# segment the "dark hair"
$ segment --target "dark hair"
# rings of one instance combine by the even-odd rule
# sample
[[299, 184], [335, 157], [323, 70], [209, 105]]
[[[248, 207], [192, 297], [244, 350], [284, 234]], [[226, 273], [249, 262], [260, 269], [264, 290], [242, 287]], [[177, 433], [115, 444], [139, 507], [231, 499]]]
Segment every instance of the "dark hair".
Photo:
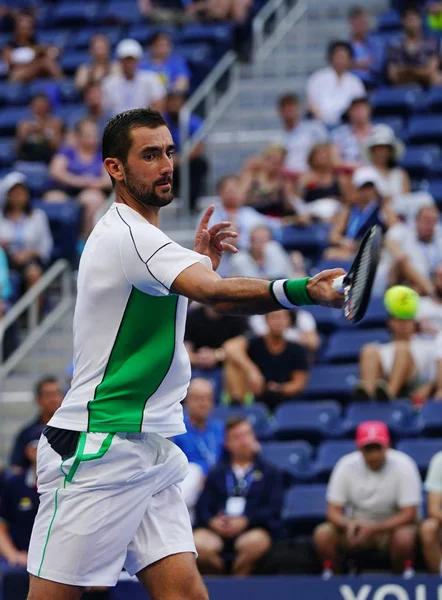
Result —
[[288, 104], [299, 104], [299, 96], [293, 93], [288, 93], [279, 97], [278, 102], [278, 106], [280, 109], [282, 108]]
[[362, 6], [352, 6], [348, 11], [347, 16], [348, 20], [368, 14], [368, 11]]
[[139, 108], [130, 110], [117, 114], [108, 121], [104, 130], [102, 145], [102, 156], [103, 160], [110, 157], [118, 158], [124, 164], [126, 163], [128, 154], [132, 143], [131, 135], [130, 134], [132, 130], [142, 127], [153, 129], [163, 126], [167, 127], [167, 123], [159, 111], [149, 108]]
[[148, 45], [151, 46], [157, 42], [157, 41], [163, 37], [166, 37], [172, 43], [172, 39], [170, 34], [166, 31], [159, 31], [155, 33], [154, 33], [151, 37]]
[[237, 180], [240, 178], [235, 174], [229, 174], [222, 177], [217, 181], [216, 188], [217, 193], [220, 194], [225, 184], [230, 180]]
[[400, 14], [402, 19], [403, 19], [410, 13], [419, 14], [417, 15], [421, 16], [421, 12], [418, 5], [414, 2], [409, 2], [404, 5], [401, 9]]
[[36, 99], [43, 99], [46, 101], [50, 104], [51, 104], [49, 96], [43, 92], [39, 92], [35, 94], [34, 94], [31, 99], [31, 102], [35, 100]]
[[2, 210], [4, 217], [7, 217], [12, 208], [11, 203], [9, 199], [9, 195], [12, 189], [18, 185], [23, 186], [26, 190], [28, 194], [28, 200], [26, 204], [23, 209], [23, 211], [26, 215], [30, 215], [33, 211], [31, 203], [31, 197], [29, 188], [26, 183], [22, 182], [18, 182], [12, 186], [8, 191], [6, 195], [6, 200]]
[[354, 54], [352, 47], [348, 42], [340, 40], [336, 40], [338, 41], [332, 41], [329, 45], [327, 51], [327, 57], [329, 61], [331, 60], [335, 52], [339, 49], [343, 49], [347, 50], [348, 54], [352, 59]]
[[85, 117], [80, 119], [76, 122], [74, 126], [74, 130], [77, 134], [80, 133], [81, 129], [84, 125], [88, 123], [91, 123], [98, 128], [96, 120], [90, 117]]
[[249, 420], [245, 417], [237, 415], [233, 415], [228, 418], [225, 424], [225, 429], [226, 433], [227, 433], [236, 427], [241, 424], [246, 423], [250, 424]]
[[41, 378], [40, 378], [36, 384], [34, 389], [35, 397], [37, 398], [41, 395], [43, 388], [46, 384], [59, 383], [59, 382], [58, 378], [53, 375], [46, 375]]

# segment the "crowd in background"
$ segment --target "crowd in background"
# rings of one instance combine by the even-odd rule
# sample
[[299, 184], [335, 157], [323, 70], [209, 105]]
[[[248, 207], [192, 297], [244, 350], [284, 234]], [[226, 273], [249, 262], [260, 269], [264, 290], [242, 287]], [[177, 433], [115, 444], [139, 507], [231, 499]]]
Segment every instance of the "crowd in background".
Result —
[[[332, 42], [326, 52], [327, 65], [310, 75], [303, 98], [283, 89], [276, 107], [282, 125], [277, 138], [261, 155], [249, 157], [238, 172], [223, 177], [217, 184], [217, 202], [211, 221], [229, 220], [237, 234], [238, 254], [223, 258], [219, 271], [223, 277], [300, 278], [314, 272], [318, 262], [349, 266], [368, 227], [379, 225], [386, 234], [374, 292], [379, 298], [393, 284], [409, 284], [422, 296], [416, 319], [387, 318], [389, 342], [364, 344], [359, 357], [360, 374], [352, 392], [356, 401], [408, 399], [418, 411], [428, 399], [442, 399], [442, 230], [438, 206], [400, 164], [406, 148], [399, 131], [372, 115], [370, 95], [377, 86], [415, 84], [426, 89], [442, 84], [439, 36], [442, 20], [441, 4], [431, 2], [419, 6], [402, 3], [402, 34], [386, 46], [373, 33], [371, 16], [362, 5], [348, 11], [349, 39]], [[175, 439], [190, 461], [189, 475], [181, 486], [194, 523], [201, 570], [206, 573], [248, 574], [261, 569], [272, 545], [284, 542], [281, 514], [286, 484], [284, 473], [262, 457], [260, 442], [248, 420], [235, 416], [224, 422], [211, 416], [215, 405], [250, 406], [260, 402], [271, 416], [282, 404], [302, 399], [313, 364], [321, 360], [324, 339], [311, 312], [301, 309], [245, 318], [222, 315], [207, 307], [191, 306], [185, 338], [194, 375], [184, 404], [187, 433]], [[108, 117], [126, 109], [151, 105], [164, 113], [176, 145], [175, 187], [180, 177], [180, 146], [179, 113], [191, 85], [191, 72], [184, 58], [175, 53], [171, 36], [158, 31], [145, 49], [135, 38], [119, 41], [113, 54], [107, 36], [97, 33], [89, 43], [90, 61], [77, 69], [74, 83], [85, 101], [81, 111], [62, 120], [55, 112], [50, 94], [35, 94], [30, 102], [28, 116], [16, 125], [16, 151], [20, 162], [45, 162], [52, 182], [41, 199], [47, 203], [77, 202], [83, 208], [78, 244], [79, 255], [112, 187], [100, 159], [100, 136]], [[316, 527], [312, 538], [316, 556], [312, 570], [326, 566], [337, 574], [347, 568], [342, 555], [375, 550], [388, 555], [394, 572], [402, 572], [420, 544], [426, 569], [439, 574], [442, 552], [440, 544], [442, 485], [441, 454], [433, 458], [426, 480], [427, 518], [420, 523], [421, 476], [415, 462], [401, 451], [392, 449], [389, 429], [379, 421], [362, 423], [356, 431], [356, 450], [339, 461], [331, 473], [327, 494], [327, 522]], [[33, 206], [29, 180], [17, 169], [0, 182], [0, 318], [9, 308], [13, 294], [8, 270], [19, 273], [21, 292], [33, 285], [51, 262], [53, 239], [45, 211]], [[20, 433], [12, 453], [10, 474], [3, 479], [0, 531], [0, 554], [10, 567], [23, 567], [38, 499], [34, 492], [35, 442], [63, 396], [56, 378], [47, 378], [38, 385], [36, 395], [41, 412], [37, 420]], [[29, 1], [24, 12], [8, 6], [2, 14], [14, 28], [14, 42], [3, 50], [4, 69], [10, 81], [29, 82], [41, 77], [63, 80], [56, 47], [36, 44], [34, 2]], [[155, 2], [139, 0], [139, 12], [156, 23], [185, 22], [192, 19], [246, 21], [252, 1]], [[327, 230], [329, 242], [322, 255], [315, 259], [283, 245], [285, 229], [304, 230], [319, 225]], [[190, 208], [197, 213], [209, 165], [202, 142], [191, 153]], [[191, 116], [190, 134], [201, 128], [201, 117]]]

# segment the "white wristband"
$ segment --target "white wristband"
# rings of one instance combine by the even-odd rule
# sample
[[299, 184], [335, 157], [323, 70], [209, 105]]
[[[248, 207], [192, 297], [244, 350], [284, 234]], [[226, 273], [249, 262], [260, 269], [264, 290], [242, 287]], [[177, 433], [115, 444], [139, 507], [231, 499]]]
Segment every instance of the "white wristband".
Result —
[[279, 279], [281, 280], [276, 280], [272, 282], [271, 289], [278, 303], [284, 308], [289, 309], [297, 308], [297, 305], [293, 304], [288, 298], [285, 291], [284, 285], [289, 279]]

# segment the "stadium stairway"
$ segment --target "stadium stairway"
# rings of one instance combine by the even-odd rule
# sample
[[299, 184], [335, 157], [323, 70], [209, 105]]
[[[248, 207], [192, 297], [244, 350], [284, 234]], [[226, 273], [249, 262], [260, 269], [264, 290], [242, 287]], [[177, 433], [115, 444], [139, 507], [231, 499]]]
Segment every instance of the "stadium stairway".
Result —
[[[236, 172], [245, 159], [262, 150], [277, 137], [279, 126], [276, 104], [279, 96], [284, 93], [295, 93], [303, 97], [307, 78], [312, 72], [326, 65], [325, 56], [329, 41], [348, 38], [348, 29], [346, 15], [349, 7], [355, 3], [351, 0], [307, 0], [308, 7], [301, 18], [287, 31], [281, 41], [264, 60], [240, 67], [240, 78], [238, 92], [222, 116], [210, 132], [206, 141], [211, 168], [208, 194], [214, 194], [215, 182], [223, 175]], [[373, 0], [370, 4], [370, 8], [375, 14], [388, 8], [388, 0]]]

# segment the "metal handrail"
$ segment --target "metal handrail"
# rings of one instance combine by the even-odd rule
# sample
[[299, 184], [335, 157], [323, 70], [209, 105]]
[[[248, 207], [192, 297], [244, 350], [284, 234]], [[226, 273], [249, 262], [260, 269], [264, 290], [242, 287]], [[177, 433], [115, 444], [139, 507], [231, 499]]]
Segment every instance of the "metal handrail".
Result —
[[[69, 262], [61, 258], [53, 265], [43, 275], [20, 299], [0, 321], [0, 381], [10, 373], [43, 336], [69, 309], [72, 305], [72, 276]], [[7, 329], [13, 325], [27, 310], [27, 337], [3, 363], [3, 342]], [[61, 277], [61, 300], [45, 317], [39, 324], [39, 298], [58, 277]]]
[[[238, 81], [237, 56], [234, 51], [228, 51], [198, 88], [181, 108], [179, 118], [180, 143], [181, 147], [180, 158], [180, 197], [186, 209], [189, 207], [190, 178], [190, 157], [193, 150], [222, 115], [235, 93], [235, 85]], [[203, 102], [206, 116], [204, 124], [194, 136], [190, 136], [189, 127], [191, 115]], [[226, 90], [220, 97], [216, 98], [216, 88], [221, 79], [230, 72], [230, 80]]]
[[259, 53], [264, 44], [265, 36], [265, 28], [270, 18], [276, 14], [278, 24], [279, 23], [284, 12], [285, 13], [287, 0], [271, 0], [265, 4], [255, 17], [252, 24], [253, 40], [253, 56], [255, 60], [259, 58]]

